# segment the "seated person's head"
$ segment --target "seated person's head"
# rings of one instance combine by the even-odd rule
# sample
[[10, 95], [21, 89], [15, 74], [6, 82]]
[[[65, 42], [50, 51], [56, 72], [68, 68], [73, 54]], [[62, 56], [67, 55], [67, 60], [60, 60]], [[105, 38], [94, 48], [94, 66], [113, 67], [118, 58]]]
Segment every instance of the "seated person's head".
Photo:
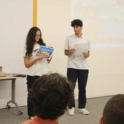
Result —
[[36, 81], [29, 93], [29, 97], [31, 102], [33, 102], [35, 109], [35, 114], [43, 119], [48, 119], [55, 120], [59, 117], [65, 113], [66, 108], [71, 100], [72, 100], [73, 96], [73, 89], [71, 85], [68, 81], [67, 78], [59, 74], [55, 73], [51, 74], [47, 74], [42, 76], [37, 80]]
[[117, 96], [113, 96], [106, 104], [103, 112], [103, 118], [102, 116], [100, 120], [99, 123], [100, 124], [124, 124], [124, 95], [115, 95]]

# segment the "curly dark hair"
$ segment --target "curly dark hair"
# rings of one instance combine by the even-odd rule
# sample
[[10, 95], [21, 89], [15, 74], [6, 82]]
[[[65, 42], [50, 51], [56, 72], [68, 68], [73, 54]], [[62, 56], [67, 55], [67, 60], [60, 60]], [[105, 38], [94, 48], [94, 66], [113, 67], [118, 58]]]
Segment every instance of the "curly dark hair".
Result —
[[42, 37], [41, 30], [37, 27], [32, 27], [29, 31], [27, 35], [26, 42], [26, 56], [30, 57], [32, 55], [33, 47], [35, 43], [35, 36], [37, 31], [40, 31], [41, 36], [38, 42], [40, 45], [44, 45], [45, 46], [46, 45], [43, 40]]
[[114, 96], [106, 103], [103, 113], [103, 123], [106, 124], [124, 124], [124, 95], [120, 94]]
[[77, 19], [76, 19], [72, 21], [71, 20], [71, 25], [72, 27], [77, 26], [81, 26], [79, 27], [83, 26], [83, 22], [81, 20]]
[[73, 91], [74, 89], [72, 85], [67, 79], [67, 78], [62, 75], [61, 75], [57, 73], [52, 73], [50, 74], [46, 74], [42, 76], [38, 79], [36, 81], [31, 89], [30, 88], [29, 94], [29, 98], [31, 102], [33, 102], [35, 110], [35, 114], [43, 119], [49, 119], [54, 120], [58, 117], [64, 114], [66, 109], [68, 105], [71, 101], [73, 97]]

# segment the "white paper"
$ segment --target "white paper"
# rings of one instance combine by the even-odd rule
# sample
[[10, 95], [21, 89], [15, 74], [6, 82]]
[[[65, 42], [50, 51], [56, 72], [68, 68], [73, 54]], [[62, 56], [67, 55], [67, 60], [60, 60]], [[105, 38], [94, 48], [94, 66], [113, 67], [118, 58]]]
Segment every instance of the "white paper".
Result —
[[82, 44], [82, 43], [78, 44], [74, 44], [76, 45], [74, 47], [75, 51], [74, 55], [82, 55], [83, 52], [86, 52], [87, 54], [88, 51], [85, 43]]

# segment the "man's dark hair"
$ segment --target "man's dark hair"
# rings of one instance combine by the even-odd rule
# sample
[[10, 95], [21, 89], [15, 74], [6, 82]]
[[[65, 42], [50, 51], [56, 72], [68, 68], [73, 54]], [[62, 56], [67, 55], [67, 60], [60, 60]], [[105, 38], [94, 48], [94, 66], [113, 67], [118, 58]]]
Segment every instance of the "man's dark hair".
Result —
[[83, 26], [83, 22], [81, 20], [77, 19], [76, 19], [72, 21], [71, 24], [72, 27], [77, 26], [81, 26], [79, 27]]
[[37, 79], [29, 93], [29, 98], [31, 102], [33, 102], [35, 109], [35, 114], [43, 119], [49, 119], [54, 120], [58, 117], [64, 114], [66, 109], [68, 105], [71, 101], [73, 97], [73, 87], [69, 81], [68, 81], [66, 77], [57, 73], [52, 73], [50, 74], [46, 74]]
[[124, 124], [124, 95], [119, 94], [119, 95], [114, 96], [106, 103], [103, 113], [103, 123], [106, 124]]

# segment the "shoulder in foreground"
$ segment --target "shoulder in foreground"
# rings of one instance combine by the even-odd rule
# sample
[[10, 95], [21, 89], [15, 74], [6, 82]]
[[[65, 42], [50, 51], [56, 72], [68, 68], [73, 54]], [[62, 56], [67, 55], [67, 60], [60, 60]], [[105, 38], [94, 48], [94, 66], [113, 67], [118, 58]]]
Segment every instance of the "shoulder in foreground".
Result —
[[31, 120], [27, 120], [22, 123], [23, 124], [32, 124], [30, 123], [31, 121]]

